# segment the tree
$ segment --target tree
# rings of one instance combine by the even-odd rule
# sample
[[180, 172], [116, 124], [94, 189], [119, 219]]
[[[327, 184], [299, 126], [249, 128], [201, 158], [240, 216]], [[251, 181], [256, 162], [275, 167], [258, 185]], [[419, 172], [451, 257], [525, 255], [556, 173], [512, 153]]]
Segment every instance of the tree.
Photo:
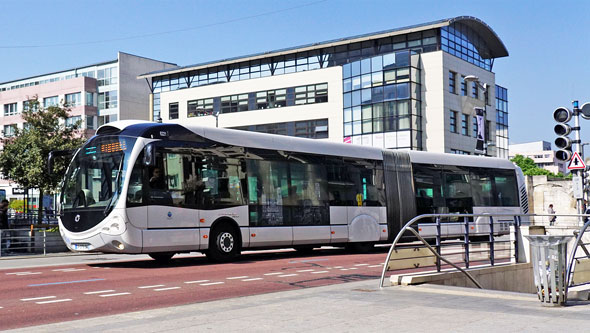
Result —
[[533, 159], [521, 155], [517, 155], [510, 160], [522, 169], [523, 174], [529, 176], [542, 175], [551, 176], [557, 178], [564, 178], [564, 175], [560, 173], [555, 174], [545, 169], [539, 167], [535, 164]]
[[0, 171], [7, 177], [26, 189], [39, 188], [38, 223], [42, 222], [43, 202], [43, 194], [54, 192], [58, 184], [64, 176], [68, 161], [64, 159], [55, 161], [51, 175], [47, 170], [47, 160], [50, 150], [67, 150], [79, 147], [84, 141], [79, 129], [80, 121], [74, 124], [66, 126], [66, 121], [69, 117], [70, 107], [64, 104], [42, 108], [36, 95], [32, 100], [28, 100], [26, 109], [22, 113], [22, 119], [26, 122], [23, 129], [15, 128], [14, 136], [2, 138], [3, 149], [0, 153]]

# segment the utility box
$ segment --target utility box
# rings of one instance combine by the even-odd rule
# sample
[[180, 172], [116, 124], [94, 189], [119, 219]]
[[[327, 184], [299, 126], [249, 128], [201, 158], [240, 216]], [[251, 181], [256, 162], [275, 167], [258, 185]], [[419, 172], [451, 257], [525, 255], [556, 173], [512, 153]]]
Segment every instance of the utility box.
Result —
[[574, 236], [526, 235], [530, 243], [531, 247], [531, 260], [533, 264], [533, 275], [538, 297], [544, 306], [562, 306], [566, 304], [567, 298], [566, 286], [567, 282], [567, 244]]

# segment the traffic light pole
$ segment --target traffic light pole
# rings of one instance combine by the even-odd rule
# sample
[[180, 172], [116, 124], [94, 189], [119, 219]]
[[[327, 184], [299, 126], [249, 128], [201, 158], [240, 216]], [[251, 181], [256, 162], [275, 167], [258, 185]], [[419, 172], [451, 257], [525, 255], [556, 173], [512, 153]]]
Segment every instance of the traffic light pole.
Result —
[[[580, 120], [580, 113], [579, 104], [577, 100], [572, 102], [573, 106], [573, 110], [574, 126], [572, 129], [575, 138], [572, 142], [574, 150], [583, 157], [583, 153], [581, 151]], [[584, 214], [584, 202], [583, 198], [577, 198], [577, 214]], [[584, 171], [577, 170], [573, 170], [574, 177], [582, 177]], [[580, 223], [584, 222], [583, 221], [582, 217], [580, 217]]]

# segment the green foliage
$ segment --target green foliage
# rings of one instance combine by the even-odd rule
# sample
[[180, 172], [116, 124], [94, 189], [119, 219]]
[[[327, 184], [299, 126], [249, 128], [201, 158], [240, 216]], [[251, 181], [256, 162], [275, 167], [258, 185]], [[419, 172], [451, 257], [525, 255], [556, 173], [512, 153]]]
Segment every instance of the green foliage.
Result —
[[565, 176], [561, 173], [555, 174], [545, 169], [539, 167], [534, 163], [533, 159], [521, 155], [517, 155], [510, 160], [522, 169], [524, 175], [530, 176], [545, 175], [550, 177], [559, 178], [566, 178], [569, 176], [571, 179], [571, 175]]
[[24, 210], [24, 200], [18, 199], [14, 199], [16, 200], [11, 200], [9, 204], [9, 208], [13, 209], [14, 211], [21, 212]]
[[65, 105], [42, 108], [36, 96], [28, 102], [29, 107], [22, 112], [22, 118], [27, 124], [24, 129], [16, 129], [15, 136], [1, 139], [4, 147], [0, 157], [0, 169], [4, 175], [25, 188], [37, 188], [41, 191], [46, 193], [54, 191], [64, 174], [68, 161], [59, 158], [55, 161], [52, 174], [47, 173], [47, 158], [51, 150], [62, 150], [78, 148], [84, 141], [79, 132], [79, 122], [70, 126], [65, 126], [65, 121], [69, 116], [70, 109]]

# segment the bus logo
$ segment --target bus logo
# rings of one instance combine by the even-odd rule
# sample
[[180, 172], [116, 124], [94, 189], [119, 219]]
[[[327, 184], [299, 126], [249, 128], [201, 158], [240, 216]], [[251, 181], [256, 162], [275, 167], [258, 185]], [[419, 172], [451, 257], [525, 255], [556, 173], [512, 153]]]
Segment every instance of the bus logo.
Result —
[[80, 216], [81, 215], [77, 214], [74, 219], [75, 222], [79, 222], [80, 220]]
[[169, 211], [167, 214], [168, 218], [171, 218], [172, 217], [172, 213]]

